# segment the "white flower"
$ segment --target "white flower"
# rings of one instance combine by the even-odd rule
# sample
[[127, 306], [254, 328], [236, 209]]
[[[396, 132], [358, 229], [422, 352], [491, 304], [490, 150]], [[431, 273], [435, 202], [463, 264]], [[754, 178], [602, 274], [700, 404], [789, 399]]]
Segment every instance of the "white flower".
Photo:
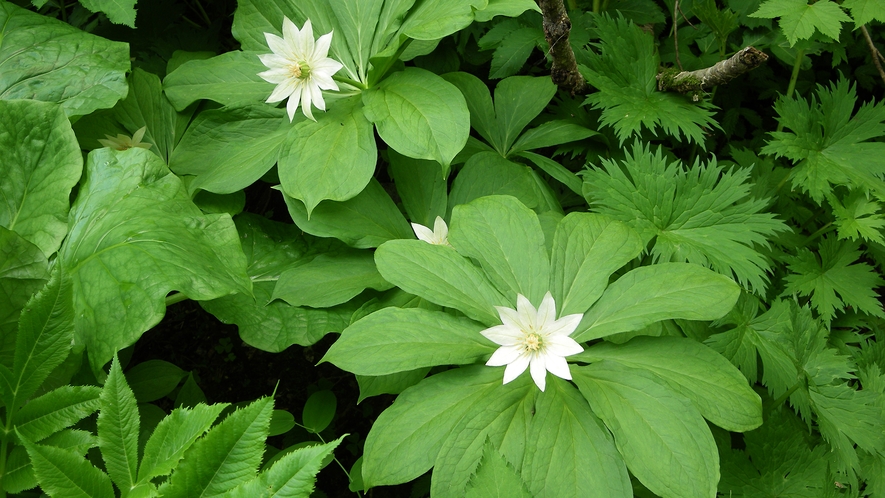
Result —
[[573, 314], [556, 319], [555, 301], [548, 291], [542, 301], [540, 307], [536, 310], [525, 296], [517, 294], [517, 310], [505, 307], [496, 307], [503, 324], [486, 329], [481, 332], [485, 337], [501, 346], [493, 354], [485, 365], [492, 366], [506, 366], [503, 382], [505, 384], [515, 379], [529, 367], [532, 378], [541, 391], [545, 390], [546, 371], [566, 380], [572, 379], [565, 357], [582, 352], [583, 348], [569, 336], [578, 326], [584, 314]]
[[128, 135], [119, 134], [115, 137], [105, 134], [106, 139], [98, 139], [98, 142], [102, 145], [117, 150], [121, 151], [133, 148], [139, 148], [150, 149], [153, 144], [142, 142], [141, 141], [146, 131], [146, 125], [135, 132], [132, 137], [126, 136]]
[[435, 245], [450, 245], [447, 239], [448, 232], [448, 228], [445, 222], [441, 217], [437, 216], [434, 223], [434, 227], [432, 231], [427, 227], [416, 223], [410, 223], [418, 239]]
[[283, 38], [270, 33], [265, 33], [267, 43], [273, 53], [259, 55], [261, 62], [270, 69], [257, 74], [263, 79], [277, 85], [266, 102], [273, 103], [289, 98], [287, 110], [291, 122], [300, 103], [305, 116], [315, 121], [311, 108], [312, 104], [321, 110], [325, 110], [325, 104], [321, 90], [339, 90], [332, 76], [344, 66], [327, 56], [331, 43], [332, 31], [314, 41], [311, 23], [308, 18], [300, 31], [286, 16], [283, 23]]

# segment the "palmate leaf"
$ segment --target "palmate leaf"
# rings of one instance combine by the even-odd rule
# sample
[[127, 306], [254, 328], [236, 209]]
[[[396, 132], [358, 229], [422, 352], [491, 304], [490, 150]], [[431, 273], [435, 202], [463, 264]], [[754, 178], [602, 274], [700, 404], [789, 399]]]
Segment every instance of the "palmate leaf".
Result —
[[870, 22], [874, 19], [885, 23], [885, 0], [846, 0], [842, 3], [842, 7], [850, 10], [851, 14], [854, 19], [855, 27], [859, 27]]
[[827, 0], [822, 0], [808, 4], [808, 0], [767, 0], [749, 17], [770, 18], [780, 17], [779, 24], [782, 31], [792, 46], [800, 39], [809, 39], [817, 30], [828, 37], [838, 41], [842, 22], [850, 22], [851, 20], [842, 10], [837, 3]]
[[863, 191], [853, 191], [843, 202], [833, 195], [827, 196], [827, 200], [833, 209], [833, 213], [836, 217], [834, 223], [837, 227], [839, 238], [855, 240], [859, 237], [868, 241], [874, 241], [885, 246], [885, 239], [881, 230], [885, 227], [885, 215], [880, 214], [881, 206], [879, 202], [872, 200]]
[[646, 241], [655, 238], [651, 253], [656, 261], [685, 261], [707, 266], [727, 276], [732, 276], [745, 287], [757, 293], [763, 292], [768, 280], [765, 274], [770, 268], [770, 263], [755, 247], [767, 247], [772, 236], [787, 229], [784, 223], [763, 211], [768, 201], [750, 197], [751, 185], [748, 181], [749, 169], [726, 170], [712, 161], [708, 164], [698, 163], [687, 169], [677, 162], [667, 164], [660, 149], [654, 154], [637, 142], [623, 163], [627, 173], [614, 161], [603, 160], [603, 168], [584, 171], [584, 196], [599, 212], [625, 222], [637, 230]]
[[702, 146], [705, 142], [703, 127], [718, 128], [718, 124], [712, 119], [711, 105], [706, 103], [692, 103], [687, 97], [671, 92], [660, 92], [656, 90], [656, 76], [660, 63], [652, 36], [621, 17], [614, 20], [606, 16], [596, 17], [596, 31], [601, 40], [598, 44], [599, 53], [588, 52], [586, 56], [587, 66], [579, 66], [579, 70], [588, 83], [600, 91], [589, 95], [585, 101], [595, 109], [602, 109], [601, 123], [613, 127], [622, 145], [629, 136], [640, 133], [643, 126], [656, 134], [659, 129], [674, 137], [684, 136]]
[[885, 103], [865, 103], [852, 115], [857, 99], [854, 87], [844, 78], [826, 88], [818, 85], [817, 94], [820, 104], [813, 96], [810, 102], [805, 99], [780, 98], [775, 105], [781, 123], [792, 132], [772, 132], [772, 139], [760, 152], [788, 158], [795, 163], [791, 177], [794, 186], [806, 192], [819, 204], [826, 195], [833, 193], [833, 185], [845, 185], [863, 192], [885, 196], [885, 185], [881, 178], [885, 173], [885, 162], [870, 159], [885, 156], [885, 143], [866, 141], [885, 134]]
[[883, 309], [875, 289], [883, 284], [883, 280], [872, 267], [865, 263], [858, 262], [861, 255], [858, 242], [840, 241], [833, 236], [823, 238], [819, 248], [819, 257], [807, 248], [802, 248], [796, 256], [788, 259], [788, 268], [792, 273], [786, 277], [787, 285], [784, 293], [811, 297], [811, 303], [823, 319], [828, 322], [833, 319], [837, 311], [842, 311], [849, 306], [868, 314], [879, 317], [885, 317]]

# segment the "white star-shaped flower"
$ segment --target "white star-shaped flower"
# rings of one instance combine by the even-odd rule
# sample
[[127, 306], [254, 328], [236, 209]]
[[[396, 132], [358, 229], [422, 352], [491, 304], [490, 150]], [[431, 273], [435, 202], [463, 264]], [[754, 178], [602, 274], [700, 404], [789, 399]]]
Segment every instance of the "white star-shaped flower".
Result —
[[435, 245], [450, 245], [447, 239], [448, 232], [448, 228], [445, 222], [441, 217], [437, 216], [434, 223], [434, 227], [432, 231], [427, 227], [416, 223], [411, 223], [412, 228], [418, 239]]
[[509, 383], [525, 371], [529, 366], [532, 378], [541, 391], [545, 390], [547, 371], [561, 378], [569, 380], [572, 378], [565, 357], [582, 352], [582, 346], [569, 336], [578, 326], [584, 314], [573, 314], [556, 319], [556, 306], [551, 294], [547, 291], [537, 311], [525, 296], [517, 294], [517, 310], [505, 307], [496, 307], [503, 324], [480, 331], [484, 336], [500, 346], [493, 354], [485, 365], [492, 366], [506, 366], [503, 383]]
[[332, 76], [344, 66], [339, 62], [327, 57], [332, 37], [332, 32], [322, 35], [318, 40], [314, 41], [311, 23], [308, 18], [300, 31], [291, 20], [285, 17], [282, 30], [283, 38], [271, 33], [265, 33], [267, 43], [273, 53], [259, 55], [261, 62], [270, 69], [258, 74], [261, 78], [277, 85], [266, 102], [273, 103], [289, 98], [287, 105], [288, 116], [292, 122], [300, 101], [302, 112], [310, 119], [316, 121], [312, 114], [311, 104], [324, 111], [325, 107], [322, 90], [339, 90]]

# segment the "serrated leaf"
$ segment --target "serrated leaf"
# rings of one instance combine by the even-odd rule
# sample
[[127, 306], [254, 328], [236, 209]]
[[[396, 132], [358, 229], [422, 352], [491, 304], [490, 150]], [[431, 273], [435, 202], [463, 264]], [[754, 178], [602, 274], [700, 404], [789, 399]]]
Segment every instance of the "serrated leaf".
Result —
[[13, 369], [16, 338], [20, 313], [31, 296], [44, 287], [49, 277], [49, 261], [40, 249], [16, 233], [0, 225], [0, 288], [0, 365]]
[[193, 300], [211, 299], [237, 291], [249, 294], [252, 285], [245, 272], [246, 264], [233, 223], [227, 214], [205, 215], [193, 204], [180, 179], [171, 173], [155, 154], [138, 148], [120, 152], [104, 149], [90, 152], [87, 164], [87, 179], [82, 183], [71, 213], [70, 234], [61, 251], [60, 261], [72, 277], [75, 299], [75, 335], [89, 347], [89, 359], [95, 370], [109, 360], [114, 351], [130, 344], [162, 318], [165, 308], [164, 299], [170, 290], [180, 290]]
[[860, 237], [868, 241], [874, 241], [885, 246], [885, 238], [882, 233], [882, 229], [885, 228], [885, 216], [879, 213], [881, 207], [878, 202], [870, 200], [863, 192], [855, 191], [848, 196], [843, 202], [833, 196], [827, 196], [828, 201], [833, 209], [833, 213], [836, 217], [834, 223], [837, 227], [839, 238], [855, 240]]
[[90, 415], [99, 409], [99, 397], [102, 389], [94, 386], [63, 386], [32, 400], [15, 415], [13, 422], [16, 430], [30, 441], [38, 442], [59, 431], [74, 424]]
[[490, 442], [486, 441], [483, 450], [482, 457], [477, 468], [476, 473], [467, 484], [466, 498], [502, 498], [506, 497], [519, 498], [531, 498], [519, 474], [494, 447]]
[[321, 360], [330, 362], [342, 369], [360, 375], [374, 376], [391, 374], [421, 367], [429, 367], [441, 365], [473, 363], [494, 351], [494, 346], [484, 339], [480, 332], [483, 326], [465, 318], [452, 316], [443, 312], [415, 308], [403, 309], [392, 307], [377, 311], [349, 326]]
[[206, 497], [223, 496], [239, 485], [253, 478], [260, 463], [274, 403], [270, 398], [262, 398], [234, 412], [186, 451], [183, 460], [175, 467], [175, 471], [170, 478], [160, 489], [160, 494], [165, 497], [173, 498]]
[[211, 405], [198, 404], [192, 408], [178, 408], [174, 410], [157, 425], [144, 447], [143, 457], [139, 468], [138, 482], [146, 482], [155, 477], [169, 474], [198, 437], [202, 436], [211, 426], [223, 409], [227, 407], [227, 403], [220, 403]]
[[120, 367], [118, 357], [115, 355], [100, 398], [100, 407], [97, 423], [99, 446], [107, 471], [113, 481], [125, 496], [135, 484], [138, 470], [138, 449], [139, 419], [135, 397], [128, 385]]
[[885, 23], [885, 0], [846, 0], [842, 3], [842, 7], [850, 10], [852, 16], [854, 19], [856, 29], [857, 28], [868, 23], [874, 19]]
[[269, 498], [298, 498], [310, 496], [314, 489], [316, 475], [323, 467], [326, 461], [345, 436], [341, 436], [337, 439], [325, 444], [318, 444], [300, 448], [288, 454], [273, 464], [271, 468], [263, 472], [257, 477], [232, 491], [228, 496], [232, 498], [251, 498], [257, 496], [265, 496]]
[[527, 27], [523, 26], [509, 33], [502, 39], [493, 53], [489, 76], [490, 79], [499, 79], [515, 75], [527, 61], [533, 50], [544, 42], [544, 38], [542, 30], [536, 27]]
[[135, 28], [136, 10], [135, 8], [136, 0], [82, 0], [82, 5], [93, 12], [102, 12], [106, 14], [108, 18], [112, 23], [125, 25], [131, 28]]
[[885, 434], [881, 429], [885, 411], [879, 400], [881, 395], [872, 391], [851, 389], [846, 383], [834, 386], [818, 386], [809, 390], [809, 394], [817, 419], [818, 426], [822, 435], [840, 456], [842, 467], [859, 468], [859, 461], [854, 445], [870, 453], [879, 453], [885, 449]]
[[3, 64], [3, 71], [0, 75], [0, 100], [28, 99], [60, 103], [67, 116], [87, 115], [97, 109], [109, 108], [127, 93], [125, 74], [130, 68], [128, 44], [109, 41], [85, 32], [61, 21], [26, 10], [4, 0], [0, 5], [0, 37], [3, 41], [0, 51], [0, 60]]
[[761, 4], [758, 10], [749, 17], [770, 18], [780, 17], [779, 26], [790, 43], [791, 48], [799, 40], [811, 38], [816, 29], [833, 40], [838, 40], [842, 22], [850, 22], [851, 20], [841, 9], [838, 4], [828, 0], [822, 0], [809, 4], [804, 0], [768, 0]]
[[95, 467], [76, 452], [54, 447], [35, 444], [19, 436], [28, 452], [36, 475], [42, 489], [50, 495], [74, 498], [114, 498], [114, 493], [111, 481], [105, 473]]
[[0, 115], [5, 116], [0, 122], [0, 147], [3, 151], [4, 174], [0, 176], [0, 195], [4, 200], [0, 209], [0, 225], [15, 232], [26, 240], [38, 246], [47, 258], [56, 252], [66, 233], [71, 189], [77, 184], [83, 169], [83, 162], [77, 141], [70, 124], [61, 107], [55, 104], [24, 100], [12, 101], [0, 100]]

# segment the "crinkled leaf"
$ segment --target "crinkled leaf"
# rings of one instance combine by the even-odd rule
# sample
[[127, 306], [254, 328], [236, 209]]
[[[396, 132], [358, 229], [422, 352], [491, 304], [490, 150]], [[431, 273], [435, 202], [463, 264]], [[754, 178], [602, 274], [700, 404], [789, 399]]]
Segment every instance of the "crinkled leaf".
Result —
[[16, 337], [21, 310], [34, 293], [42, 288], [50, 276], [48, 270], [49, 264], [47, 258], [39, 248], [12, 231], [0, 225], [0, 365], [12, 369]]
[[93, 12], [101, 12], [105, 13], [110, 21], [116, 24], [122, 24], [135, 29], [136, 10], [135, 8], [136, 0], [82, 0], [82, 5]]

